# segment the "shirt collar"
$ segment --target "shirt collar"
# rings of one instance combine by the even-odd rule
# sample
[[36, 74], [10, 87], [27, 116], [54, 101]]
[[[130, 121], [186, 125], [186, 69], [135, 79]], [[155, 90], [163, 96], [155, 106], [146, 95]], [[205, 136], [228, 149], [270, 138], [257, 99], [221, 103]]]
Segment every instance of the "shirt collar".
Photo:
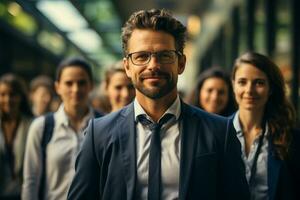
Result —
[[235, 129], [238, 136], [241, 136], [242, 134], [242, 130], [241, 125], [239, 119], [239, 111], [237, 111], [234, 117], [233, 121], [233, 125]]
[[[237, 111], [234, 117], [233, 121], [233, 125], [236, 131], [237, 135], [238, 136], [242, 136], [243, 132], [241, 124], [239, 118], [239, 111]], [[265, 136], [267, 136], [269, 132], [269, 128], [268, 123], [266, 123], [265, 132]]]
[[[64, 104], [62, 103], [59, 107], [56, 113], [56, 122], [58, 126], [62, 126], [61, 125], [65, 126], [69, 126], [69, 118], [64, 109]], [[89, 107], [89, 111], [88, 112], [83, 119], [82, 124], [85, 125], [87, 124], [88, 120], [92, 118], [93, 116], [94, 118], [94, 113], [92, 107]]]
[[[177, 97], [170, 107], [168, 108], [158, 121], [165, 115], [167, 114], [171, 114], [175, 116], [175, 117], [177, 121], [179, 117], [181, 112], [181, 105], [179, 96], [177, 94]], [[140, 115], [145, 115], [149, 120], [153, 121], [146, 113], [140, 104], [135, 97], [134, 103], [134, 107], [135, 121], [138, 121], [137, 118]]]

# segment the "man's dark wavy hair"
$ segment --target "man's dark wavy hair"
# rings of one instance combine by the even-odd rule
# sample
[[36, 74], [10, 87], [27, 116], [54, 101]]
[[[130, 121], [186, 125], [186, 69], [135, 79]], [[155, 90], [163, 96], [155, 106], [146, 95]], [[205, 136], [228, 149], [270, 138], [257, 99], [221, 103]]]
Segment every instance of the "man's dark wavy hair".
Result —
[[144, 10], [138, 11], [132, 14], [122, 29], [122, 45], [124, 56], [125, 56], [130, 52], [127, 52], [128, 48], [128, 42], [131, 36], [132, 32], [136, 29], [148, 29], [156, 31], [162, 31], [170, 34], [174, 37], [176, 50], [182, 53], [185, 45], [186, 35], [186, 27], [180, 22], [171, 15], [170, 12], [164, 9], [152, 9], [150, 10]]

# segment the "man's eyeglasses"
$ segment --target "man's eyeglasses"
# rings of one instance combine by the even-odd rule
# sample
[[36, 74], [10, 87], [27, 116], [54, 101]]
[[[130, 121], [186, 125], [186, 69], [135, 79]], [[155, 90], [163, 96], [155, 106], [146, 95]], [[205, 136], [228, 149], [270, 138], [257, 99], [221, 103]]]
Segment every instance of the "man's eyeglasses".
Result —
[[152, 55], [156, 57], [157, 61], [161, 64], [171, 64], [175, 62], [177, 55], [182, 56], [182, 53], [178, 51], [174, 50], [163, 50], [165, 51], [152, 52], [142, 51], [138, 52], [130, 53], [126, 56], [126, 58], [130, 57], [131, 60], [134, 65], [142, 66], [147, 64], [150, 62]]

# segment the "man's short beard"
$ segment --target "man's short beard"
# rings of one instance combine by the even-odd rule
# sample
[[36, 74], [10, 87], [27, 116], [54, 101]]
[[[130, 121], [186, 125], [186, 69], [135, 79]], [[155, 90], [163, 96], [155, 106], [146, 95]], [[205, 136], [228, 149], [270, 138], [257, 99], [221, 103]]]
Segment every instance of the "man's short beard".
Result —
[[166, 80], [167, 82], [162, 86], [153, 86], [153, 88], [148, 89], [141, 84], [142, 82], [143, 81], [139, 80], [139, 83], [134, 83], [134, 87], [140, 92], [146, 96], [152, 99], [158, 99], [165, 96], [171, 92], [176, 86], [176, 81], [174, 80], [169, 76]]

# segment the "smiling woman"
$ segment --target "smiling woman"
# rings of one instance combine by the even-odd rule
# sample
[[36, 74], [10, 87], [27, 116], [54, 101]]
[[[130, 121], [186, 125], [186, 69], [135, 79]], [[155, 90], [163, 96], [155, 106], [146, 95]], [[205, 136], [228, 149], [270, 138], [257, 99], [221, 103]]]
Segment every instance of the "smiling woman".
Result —
[[217, 114], [224, 116], [229, 116], [235, 111], [235, 107], [232, 87], [230, 77], [222, 68], [216, 67], [212, 67], [201, 73], [199, 77], [196, 82], [196, 86], [186, 99], [191, 104], [197, 107], [204, 109], [205, 111]]
[[300, 199], [294, 197], [295, 193], [294, 187], [299, 184], [299, 160], [297, 157], [299, 152], [295, 153], [295, 150], [298, 145], [293, 138], [299, 138], [299, 131], [295, 131], [295, 112], [286, 95], [284, 80], [279, 68], [268, 58], [260, 54], [250, 52], [243, 55], [236, 60], [232, 75], [232, 79], [235, 97], [239, 110], [231, 119], [242, 148], [241, 156], [245, 165], [246, 178], [247, 178], [252, 199]]
[[127, 76], [122, 64], [122, 60], [106, 71], [105, 76], [105, 84], [106, 94], [109, 100], [111, 108], [111, 112], [118, 110], [129, 104], [134, 98], [135, 96], [135, 91], [133, 85], [131, 81]]
[[[91, 66], [83, 59], [75, 57], [63, 60], [57, 68], [55, 87], [57, 93], [62, 100], [62, 103], [56, 112], [36, 118], [31, 125], [29, 130], [24, 162], [24, 181], [22, 189], [22, 200], [45, 199], [66, 199], [67, 193], [74, 171], [74, 166], [75, 158], [84, 138], [83, 130], [85, 129], [90, 119], [101, 115], [94, 111], [89, 104], [89, 94], [93, 87], [93, 83]], [[48, 136], [49, 140], [45, 142], [45, 140]]]
[[271, 91], [268, 78], [267, 78], [266, 74], [251, 64], [245, 63], [240, 63], [240, 69], [235, 71], [234, 85], [235, 97], [240, 110], [242, 109], [251, 110], [252, 108], [252, 112], [263, 112], [266, 104], [271, 93]]
[[19, 199], [21, 190], [23, 165], [23, 161], [28, 128], [31, 122], [32, 116], [28, 102], [24, 81], [19, 77], [13, 74], [6, 74], [0, 77], [0, 199]]

